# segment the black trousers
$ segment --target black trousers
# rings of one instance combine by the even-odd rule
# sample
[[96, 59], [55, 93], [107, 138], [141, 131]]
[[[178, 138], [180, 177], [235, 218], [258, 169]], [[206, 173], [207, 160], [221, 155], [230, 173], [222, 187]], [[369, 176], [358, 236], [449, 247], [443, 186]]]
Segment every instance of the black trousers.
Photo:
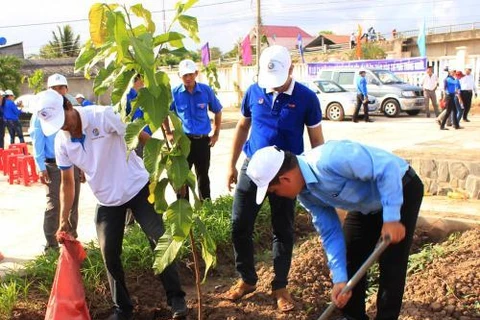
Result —
[[[126, 203], [120, 206], [109, 207], [100, 205], [97, 206], [95, 220], [98, 241], [107, 271], [108, 280], [115, 308], [125, 314], [131, 314], [133, 310], [133, 304], [126, 286], [124, 272], [120, 256], [122, 252], [122, 243], [124, 234], [126, 213], [127, 208], [131, 209], [135, 219], [139, 224], [149, 241], [152, 249], [154, 249], [159, 238], [163, 235], [164, 231], [162, 216], [155, 211], [153, 206], [148, 200], [149, 192], [148, 183], [136, 196]], [[179, 278], [175, 264], [170, 264], [159, 276], [167, 295], [167, 302], [170, 306], [172, 297], [178, 296], [182, 297], [186, 294], [182, 291]]]
[[357, 94], [357, 103], [352, 119], [353, 121], [357, 121], [358, 119], [359, 112], [362, 105], [363, 105], [364, 115], [364, 120], [367, 121], [369, 120], [368, 105], [368, 101], [366, 102], [364, 102], [365, 96], [362, 94]]
[[20, 143], [25, 143], [24, 138], [20, 121], [18, 120], [6, 120], [6, 126], [7, 126], [10, 137], [10, 144], [14, 144], [15, 142], [15, 136], [16, 134], [19, 138]]
[[441, 123], [441, 128], [444, 128], [446, 123], [449, 118], [451, 113], [453, 112], [455, 116], [452, 117], [453, 125], [455, 128], [459, 128], [459, 124], [456, 115], [455, 94], [448, 94], [445, 96], [446, 112], [446, 113]]
[[4, 149], [4, 145], [5, 129], [5, 122], [3, 118], [3, 115], [1, 115], [0, 118], [0, 148], [3, 149]]
[[189, 136], [191, 143], [190, 149], [190, 153], [187, 159], [190, 169], [195, 165], [195, 171], [196, 175], [199, 194], [201, 200], [209, 199], [211, 198], [210, 189], [210, 182], [208, 173], [210, 164], [211, 152], [209, 144], [210, 143], [210, 139], [207, 135], [196, 138], [196, 137]]
[[[407, 173], [404, 178], [403, 195], [403, 204], [401, 208], [401, 221], [406, 229], [406, 236], [401, 242], [389, 246], [379, 260], [380, 271], [379, 284], [379, 290], [377, 296], [377, 320], [393, 320], [398, 319], [402, 303], [409, 252], [411, 245], [418, 215], [423, 196], [423, 184], [416, 174], [412, 177]], [[380, 236], [383, 223], [382, 211], [363, 214], [359, 212], [352, 211], [347, 214], [344, 224], [344, 230], [347, 252], [347, 267], [349, 279], [354, 274], [373, 251]], [[352, 296], [348, 303], [343, 310], [344, 315], [355, 320], [368, 320], [365, 310], [365, 303], [367, 284], [367, 280], [365, 275], [352, 291]]]
[[463, 119], [466, 120], [468, 119], [468, 114], [470, 110], [472, 101], [472, 90], [461, 90], [461, 98], [463, 102], [464, 106], [464, 108]]

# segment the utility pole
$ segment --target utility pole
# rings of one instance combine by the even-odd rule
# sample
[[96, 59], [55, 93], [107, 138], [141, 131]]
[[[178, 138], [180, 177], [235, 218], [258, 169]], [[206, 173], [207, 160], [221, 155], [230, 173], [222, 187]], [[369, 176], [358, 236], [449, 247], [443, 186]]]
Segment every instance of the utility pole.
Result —
[[261, 47], [261, 34], [260, 30], [261, 26], [261, 5], [260, 0], [257, 0], [257, 14], [256, 27], [257, 31], [256, 38], [256, 59], [257, 75], [258, 77], [259, 69], [259, 62]]
[[162, 4], [163, 8], [162, 10], [163, 14], [163, 32], [166, 33], [166, 19], [165, 4], [165, 0], [162, 0]]

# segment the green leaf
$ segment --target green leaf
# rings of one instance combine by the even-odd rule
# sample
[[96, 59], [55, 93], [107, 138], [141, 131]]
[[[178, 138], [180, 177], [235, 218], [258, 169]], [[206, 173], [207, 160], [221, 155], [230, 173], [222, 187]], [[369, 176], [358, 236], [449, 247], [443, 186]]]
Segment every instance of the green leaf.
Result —
[[[94, 46], [101, 46], [105, 41], [107, 37], [108, 30], [106, 24], [107, 15], [107, 11], [109, 11], [109, 7], [106, 5], [101, 3], [97, 3], [92, 5], [89, 12], [90, 34], [91, 39]], [[110, 5], [110, 8], [114, 9], [117, 5]]]
[[163, 44], [167, 43], [176, 48], [184, 47], [183, 46], [183, 42], [182, 40], [186, 37], [182, 34], [177, 32], [169, 32], [156, 36], [153, 40], [153, 45], [156, 47]]
[[157, 213], [164, 213], [168, 208], [168, 204], [165, 198], [165, 190], [168, 184], [168, 178], [164, 178], [155, 184], [154, 195], [155, 203], [154, 201], [154, 206]]
[[146, 26], [146, 30], [152, 34], [155, 30], [155, 24], [152, 19], [151, 17], [151, 13], [143, 8], [142, 4], [137, 4], [135, 5], [130, 7], [131, 11], [138, 17], [143, 19], [145, 22]]
[[124, 61], [124, 59], [128, 57], [129, 51], [128, 53], [129, 47], [129, 38], [125, 19], [124, 15], [120, 12], [116, 12], [114, 16], [115, 21], [114, 34], [116, 44], [117, 48], [117, 63], [121, 65]]
[[120, 73], [115, 79], [113, 83], [114, 88], [111, 96], [112, 104], [116, 104], [120, 102], [123, 98], [124, 102], [122, 104], [124, 107], [126, 104], [126, 96], [130, 90], [129, 85], [130, 87], [131, 80], [136, 74], [135, 70], [127, 70]]
[[159, 274], [163, 272], [165, 268], [174, 262], [177, 256], [179, 251], [183, 244], [184, 240], [175, 240], [167, 230], [163, 235], [158, 241], [156, 248], [155, 247], [156, 257], [153, 266], [155, 274]]
[[80, 53], [75, 62], [75, 68], [74, 72], [78, 72], [82, 70], [96, 55], [97, 53], [95, 49], [91, 46], [91, 41], [89, 40], [81, 50]]
[[130, 150], [134, 150], [137, 146], [139, 142], [139, 135], [146, 126], [145, 120], [141, 119], [136, 119], [135, 121], [128, 123], [126, 130], [125, 139], [127, 145], [127, 149]]
[[141, 66], [145, 73], [144, 77], [145, 85], [149, 86], [151, 81], [153, 87], [154, 79], [154, 66], [155, 60], [153, 48], [153, 40], [150, 34], [143, 34], [145, 35], [134, 37], [130, 37], [130, 43], [135, 53], [135, 59]]
[[172, 203], [164, 214], [164, 218], [166, 222], [170, 227], [171, 233], [174, 239], [179, 240], [185, 239], [188, 235], [192, 226], [193, 220], [193, 210], [189, 202], [185, 199], [179, 199]]
[[215, 267], [217, 262], [216, 251], [216, 246], [215, 242], [203, 222], [199, 217], [195, 217], [195, 225], [199, 232], [201, 240], [202, 253], [202, 257], [205, 263], [205, 268], [204, 277], [202, 281], [205, 283], [208, 272], [211, 267]]
[[186, 156], [175, 156], [169, 155], [166, 163], [167, 175], [175, 191], [177, 191], [184, 185], [190, 170], [188, 164]]
[[198, 26], [197, 19], [194, 17], [186, 15], [180, 15], [179, 17], [178, 15], [178, 20], [181, 26], [188, 32], [189, 36], [194, 42], [199, 43], [200, 41], [199, 37], [198, 36]]
[[197, 0], [188, 0], [188, 1], [184, 3], [182, 2], [177, 2], [176, 5], [177, 12], [180, 14], [184, 12], [190, 8], [199, 1]]
[[194, 196], [194, 206], [196, 210], [199, 210], [201, 207], [202, 203], [200, 199], [197, 194], [196, 189], [196, 177], [192, 171], [190, 169], [190, 171], [187, 177], [186, 183], [193, 192], [192, 192]]
[[101, 95], [105, 93], [110, 87], [116, 78], [115, 76], [113, 79], [110, 77], [114, 71], [118, 72], [116, 68], [112, 63], [109, 67], [100, 69], [97, 75], [94, 79], [93, 87], [96, 95]]
[[160, 140], [155, 138], [150, 138], [146, 143], [144, 149], [144, 164], [147, 170], [152, 178], [151, 180], [157, 181], [165, 168], [165, 164], [163, 163], [167, 160], [163, 160], [162, 153], [162, 148], [165, 142], [164, 140]]
[[144, 112], [144, 117], [147, 123], [149, 124], [152, 131], [156, 131], [162, 124], [168, 113], [166, 102], [161, 99], [158, 99], [153, 96], [148, 88], [143, 88], [138, 91], [138, 96], [136, 99], [136, 105], [141, 106]]

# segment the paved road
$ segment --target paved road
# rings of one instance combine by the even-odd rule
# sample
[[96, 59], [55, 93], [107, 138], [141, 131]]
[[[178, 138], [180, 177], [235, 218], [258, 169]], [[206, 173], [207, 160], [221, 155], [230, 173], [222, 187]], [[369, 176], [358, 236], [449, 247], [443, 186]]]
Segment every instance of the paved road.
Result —
[[[339, 139], [352, 139], [371, 145], [384, 148], [391, 151], [408, 148], [419, 148], [435, 146], [453, 152], [468, 152], [468, 150], [480, 150], [480, 116], [471, 116], [472, 122], [462, 124], [466, 129], [458, 130], [440, 131], [438, 126], [432, 118], [402, 116], [398, 118], [390, 119], [382, 116], [374, 117], [375, 123], [353, 123], [348, 121], [338, 122], [324, 121], [323, 129], [326, 140]], [[6, 177], [0, 174], [0, 250], [7, 257], [0, 265], [0, 271], [14, 267], [14, 263], [25, 261], [41, 253], [45, 242], [42, 228], [45, 197], [43, 186], [39, 183], [29, 187], [17, 185], [9, 185]], [[226, 124], [219, 141], [212, 151], [212, 162], [210, 171], [212, 191], [212, 198], [228, 193], [225, 182], [226, 173], [234, 124], [237, 112], [225, 112]], [[84, 242], [95, 238], [95, 233], [93, 221], [93, 214], [96, 202], [88, 186], [83, 184], [81, 193], [80, 204], [79, 239]], [[174, 198], [173, 192], [168, 193], [169, 200]], [[305, 145], [308, 146], [308, 138], [305, 136]], [[428, 199], [423, 203], [428, 206]]]

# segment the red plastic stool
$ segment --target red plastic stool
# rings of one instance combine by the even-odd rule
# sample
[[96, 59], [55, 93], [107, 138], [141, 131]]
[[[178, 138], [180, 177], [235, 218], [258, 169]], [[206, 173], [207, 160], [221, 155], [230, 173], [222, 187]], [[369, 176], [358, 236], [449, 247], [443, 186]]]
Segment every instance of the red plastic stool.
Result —
[[20, 176], [19, 171], [18, 162], [18, 158], [21, 154], [12, 154], [14, 155], [9, 155], [7, 158], [8, 164], [8, 168], [9, 184], [13, 184], [15, 180], [18, 180]]
[[22, 181], [25, 186], [29, 186], [30, 182], [37, 182], [39, 178], [37, 172], [36, 174], [36, 169], [34, 159], [35, 158], [31, 155], [20, 155], [17, 159], [18, 170], [19, 172], [19, 176], [20, 184]]
[[2, 168], [4, 168], [3, 163], [3, 153], [4, 149], [2, 148], [0, 148], [0, 171], [1, 171], [5, 170]]
[[3, 171], [4, 177], [9, 172], [9, 168], [8, 157], [11, 155], [20, 154], [22, 150], [15, 148], [11, 149], [6, 149], [2, 151], [2, 159]]
[[14, 144], [10, 144], [9, 146], [9, 149], [18, 149], [25, 155], [29, 155], [28, 148], [27, 144], [25, 143], [18, 143]]

